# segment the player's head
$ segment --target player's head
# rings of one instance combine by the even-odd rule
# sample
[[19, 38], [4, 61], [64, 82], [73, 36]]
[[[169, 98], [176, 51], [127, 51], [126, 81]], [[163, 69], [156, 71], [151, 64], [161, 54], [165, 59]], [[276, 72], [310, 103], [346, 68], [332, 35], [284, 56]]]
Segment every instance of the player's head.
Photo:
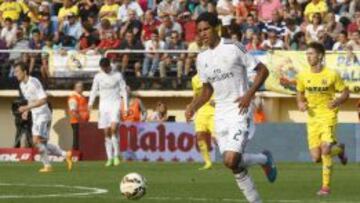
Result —
[[79, 81], [75, 83], [74, 86], [74, 91], [80, 94], [82, 93], [84, 88], [83, 87], [83, 82]]
[[24, 63], [20, 62], [15, 65], [15, 69], [14, 72], [16, 77], [19, 82], [20, 82], [24, 81], [29, 74], [29, 70], [27, 65]]
[[203, 43], [207, 46], [211, 46], [215, 43], [217, 38], [219, 38], [219, 32], [220, 21], [217, 16], [216, 14], [207, 12], [203, 12], [205, 13], [200, 14], [198, 18], [196, 19], [197, 31], [198, 34]]
[[325, 56], [325, 49], [323, 45], [317, 42], [312, 42], [309, 44], [308, 45], [306, 53], [308, 62], [313, 67], [321, 64]]
[[105, 73], [109, 73], [111, 70], [111, 66], [110, 59], [109, 59], [105, 57], [103, 58], [101, 58], [99, 64], [101, 68]]

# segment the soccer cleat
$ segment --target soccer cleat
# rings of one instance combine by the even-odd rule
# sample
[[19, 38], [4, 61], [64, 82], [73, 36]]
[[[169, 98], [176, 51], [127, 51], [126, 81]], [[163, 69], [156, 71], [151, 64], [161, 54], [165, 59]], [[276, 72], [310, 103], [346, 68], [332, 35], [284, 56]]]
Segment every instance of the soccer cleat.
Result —
[[120, 165], [120, 161], [119, 157], [115, 157], [113, 160], [114, 167], [115, 166], [116, 166]]
[[267, 161], [262, 167], [267, 178], [270, 183], [276, 182], [275, 181], [277, 177], [277, 169], [274, 160], [270, 151], [267, 150], [263, 151], [263, 153], [267, 158]]
[[342, 165], [346, 165], [348, 161], [348, 157], [346, 156], [345, 149], [345, 144], [341, 143], [340, 145], [339, 143], [339, 147], [343, 150], [342, 151], [338, 156], [338, 158], [339, 158]]
[[212, 163], [210, 162], [206, 163], [205, 164], [203, 167], [199, 168], [199, 170], [208, 170], [212, 168]]
[[73, 151], [70, 151], [66, 152], [66, 157], [65, 157], [67, 165], [68, 170], [71, 171], [73, 167], [72, 152]]
[[107, 160], [106, 165], [105, 163], [105, 167], [109, 167], [113, 165], [113, 160]]
[[41, 173], [46, 173], [53, 172], [53, 170], [52, 166], [45, 166], [38, 171]]
[[322, 187], [317, 193], [318, 196], [326, 196], [330, 195], [330, 188], [326, 187]]

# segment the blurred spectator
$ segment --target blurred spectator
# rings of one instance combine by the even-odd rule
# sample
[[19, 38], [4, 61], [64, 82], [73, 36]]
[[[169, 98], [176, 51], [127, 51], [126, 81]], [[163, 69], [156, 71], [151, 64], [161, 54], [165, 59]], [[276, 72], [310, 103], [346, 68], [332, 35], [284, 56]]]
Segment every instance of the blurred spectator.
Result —
[[337, 22], [336, 23], [336, 19], [335, 14], [330, 12], [330, 13], [327, 14], [326, 18], [326, 22], [325, 29], [328, 34], [334, 39], [337, 39], [338, 36], [343, 29], [343, 27], [341, 23]]
[[160, 2], [160, 3], [157, 7], [157, 15], [161, 18], [168, 15], [174, 18], [176, 18], [178, 14], [180, 9], [179, 6], [180, 6], [179, 3], [180, 0], [164, 0]]
[[140, 98], [134, 96], [129, 86], [127, 86], [128, 100], [129, 104], [128, 105], [128, 112], [125, 112], [124, 109], [124, 104], [125, 103], [121, 102], [121, 106], [120, 117], [122, 122], [142, 122], [146, 121], [147, 117], [147, 110], [144, 105]]
[[309, 22], [313, 22], [313, 16], [314, 14], [319, 13], [321, 18], [324, 18], [328, 10], [328, 5], [327, 7], [326, 1], [322, 0], [311, 0], [311, 2], [306, 5], [304, 12], [304, 16], [306, 21]]
[[[346, 45], [345, 49], [346, 53], [346, 57], [345, 61], [346, 65], [353, 66], [356, 64], [359, 64], [360, 62], [359, 58], [358, 58], [356, 53], [352, 52], [354, 51], [352, 46], [350, 45]], [[355, 76], [352, 72], [350, 80], [353, 80]]]
[[285, 36], [286, 32], [286, 24], [283, 20], [281, 15], [280, 14], [278, 10], [274, 10], [273, 12], [272, 10], [272, 19], [269, 21], [265, 23], [265, 27], [263, 30], [263, 32], [267, 33], [270, 30], [275, 30], [278, 36], [282, 38]]
[[13, 22], [11, 18], [6, 18], [5, 21], [4, 26], [1, 30], [0, 38], [4, 40], [6, 42], [6, 46], [9, 48], [13, 46], [16, 43], [17, 39], [16, 40], [17, 27]]
[[[101, 53], [105, 52], [108, 49], [114, 49], [119, 47], [120, 43], [120, 41], [116, 34], [115, 30], [114, 29], [111, 25], [109, 19], [105, 19], [107, 18], [103, 19], [102, 19], [101, 23], [100, 36], [100, 42], [97, 47], [96, 50], [100, 52]], [[112, 58], [115, 56], [113, 54], [110, 58]]]
[[191, 18], [191, 14], [189, 13], [185, 14], [184, 14], [180, 20], [180, 22], [183, 26], [184, 34], [184, 39], [186, 43], [187, 44], [193, 42], [195, 39], [197, 34], [196, 27], [196, 21]]
[[305, 37], [305, 33], [303, 32], [299, 32], [295, 34], [291, 42], [290, 47], [291, 50], [301, 50], [303, 51], [307, 49], [307, 45]]
[[244, 43], [245, 47], [247, 44], [251, 42], [252, 36], [255, 35], [255, 34], [252, 29], [248, 28], [250, 29], [247, 29], [244, 35], [244, 36], [241, 41], [243, 45]]
[[320, 31], [325, 31], [325, 28], [323, 24], [322, 23], [322, 18], [320, 13], [314, 13], [312, 16], [312, 20], [310, 25], [309, 23], [306, 27], [306, 39], [307, 43], [313, 42], [314, 41], [319, 41], [318, 34]]
[[71, 38], [77, 43], [81, 36], [83, 31], [82, 26], [76, 15], [76, 14], [69, 12], [66, 18], [64, 16], [62, 24], [60, 22], [59, 31], [65, 36], [67, 36]]
[[168, 119], [167, 108], [166, 104], [161, 101], [157, 102], [157, 103], [153, 113], [150, 115], [149, 120], [151, 122], [166, 122]]
[[[129, 64], [130, 65], [134, 67], [135, 76], [140, 78], [141, 74], [141, 62], [142, 54], [122, 54], [121, 61], [121, 73], [125, 73], [128, 68]], [[142, 44], [139, 40], [134, 37], [134, 33], [130, 30], [128, 30], [125, 35], [125, 39], [121, 43], [119, 48], [123, 50], [143, 50], [144, 48]]]
[[[16, 34], [16, 38], [17, 40], [13, 46], [12, 49], [15, 50], [25, 50], [29, 48], [29, 40], [25, 38], [24, 37], [23, 31], [22, 29], [18, 29]], [[22, 53], [11, 53], [9, 59], [9, 60], [13, 62], [14, 61], [19, 59], [21, 54]]]
[[144, 44], [144, 42], [151, 39], [151, 35], [153, 31], [153, 30], [157, 30], [159, 25], [161, 24], [154, 16], [153, 12], [151, 10], [147, 10], [145, 13], [143, 23], [142, 31], [141, 36], [141, 40]]
[[246, 18], [246, 22], [242, 24], [241, 23], [240, 30], [241, 32], [245, 32], [250, 29], [255, 33], [257, 34], [261, 31], [259, 27], [256, 23], [255, 18], [252, 14], [249, 14]]
[[46, 51], [48, 53], [42, 53], [42, 65], [40, 70], [43, 81], [47, 81], [48, 77], [50, 76], [49, 67], [49, 57], [53, 48], [52, 36], [48, 36], [44, 38], [45, 44], [42, 49], [42, 51]]
[[268, 38], [266, 40], [265, 39], [261, 45], [262, 49], [267, 50], [277, 50], [284, 49], [285, 47], [283, 40], [280, 39], [277, 34], [276, 30], [269, 30], [268, 33]]
[[344, 51], [346, 48], [348, 42], [348, 38], [347, 33], [346, 31], [342, 31], [337, 38], [337, 39], [334, 45], [333, 46], [332, 50], [335, 51]]
[[287, 48], [288, 49], [290, 49], [291, 43], [293, 40], [295, 34], [301, 31], [300, 27], [297, 25], [296, 24], [295, 19], [291, 19], [291, 18], [286, 20], [286, 28], [285, 35], [284, 39], [285, 45]]
[[80, 1], [78, 5], [79, 11], [79, 15], [81, 19], [81, 22], [83, 22], [87, 21], [88, 17], [92, 15], [98, 15], [99, 9], [94, 0], [78, 0]]
[[39, 25], [38, 27], [42, 36], [42, 37], [49, 36], [56, 36], [57, 39], [58, 37], [58, 32], [57, 24], [56, 24], [53, 22], [51, 20], [50, 14], [45, 14], [47, 15], [43, 15], [40, 20]]
[[78, 9], [77, 4], [74, 3], [73, 0], [63, 0], [63, 6], [59, 11], [58, 15], [58, 19], [59, 23], [62, 23], [65, 19], [66, 21], [66, 17], [70, 15], [68, 14], [72, 14], [77, 16], [79, 14], [79, 10]]
[[221, 21], [222, 25], [222, 31], [221, 29], [222, 36], [227, 37], [229, 37], [230, 33], [229, 28], [233, 19], [235, 18], [236, 8], [237, 5], [239, 1], [237, 0], [219, 0], [217, 3], [216, 8], [217, 14], [218, 12], [218, 17]]
[[130, 9], [134, 14], [136, 19], [141, 19], [144, 13], [137, 1], [133, 0], [123, 0], [123, 4], [120, 7], [118, 11], [117, 17], [120, 22], [123, 23], [127, 22], [128, 20]]
[[[153, 77], [155, 73], [158, 69], [160, 60], [160, 54], [158, 53], [146, 53], [145, 56], [143, 65], [142, 70], [142, 76], [148, 76]], [[160, 40], [158, 31], [154, 30], [152, 33], [151, 40], [146, 41], [145, 44], [145, 51], [152, 51], [163, 50], [165, 46], [165, 42], [161, 40]]]
[[[44, 43], [41, 38], [40, 31], [37, 29], [32, 32], [32, 37], [29, 42], [29, 48], [33, 50], [41, 50], [44, 44]], [[36, 65], [41, 64], [41, 54], [33, 53], [31, 54], [30, 55], [30, 59], [29, 72], [30, 74], [34, 71], [36, 67], [35, 67]], [[29, 64], [28, 62], [27, 64]]]
[[257, 8], [254, 4], [253, 0], [245, 0], [243, 1], [239, 1], [236, 7], [236, 20], [238, 24], [239, 24], [245, 21], [248, 16], [253, 12], [257, 12]]
[[91, 50], [96, 48], [100, 41], [100, 38], [98, 30], [93, 27], [88, 20], [83, 26], [83, 32], [81, 38], [80, 36], [79, 45], [79, 49], [86, 52], [86, 51]]
[[349, 11], [349, 17], [350, 19], [354, 19], [355, 17], [355, 15], [356, 11], [360, 11], [360, 0], [352, 0], [351, 2], [350, 0]]
[[351, 39], [348, 43], [348, 46], [352, 46], [351, 47], [353, 51], [360, 51], [360, 31], [355, 31], [357, 32], [353, 32], [351, 35]]
[[[165, 78], [167, 75], [168, 69], [171, 69], [172, 66], [176, 65], [177, 75], [177, 81], [178, 87], [181, 83], [181, 79], [183, 75], [183, 71], [185, 59], [185, 55], [184, 53], [180, 54], [170, 53], [165, 53], [163, 56], [159, 65], [160, 69], [160, 78]], [[176, 30], [171, 33], [171, 40], [170, 42], [166, 42], [165, 45], [164, 49], [167, 50], [185, 50], [186, 48], [185, 44], [184, 43], [181, 39], [179, 34]]]
[[169, 15], [164, 15], [162, 18], [162, 22], [158, 29], [159, 29], [159, 35], [161, 40], [168, 42], [170, 42], [171, 34], [173, 31], [177, 31], [181, 36], [182, 34], [182, 28], [180, 24], [173, 20], [171, 18]]
[[88, 102], [87, 98], [83, 95], [83, 83], [81, 82], [76, 82], [74, 86], [74, 90], [71, 94], [68, 99], [68, 106], [70, 118], [70, 121], [73, 132], [73, 142], [72, 149], [75, 150], [79, 150], [79, 124], [81, 123], [88, 122], [90, 117], [88, 107]]
[[284, 12], [284, 16], [282, 16], [286, 19], [289, 18], [294, 19], [297, 24], [300, 24], [302, 20], [303, 15], [303, 11], [301, 6], [298, 1], [299, 0], [287, 0], [285, 1]]
[[[185, 67], [184, 74], [187, 76], [189, 76], [189, 74], [192, 70], [195, 64], [197, 54], [195, 53], [189, 53], [187, 57], [186, 58], [185, 63]], [[190, 43], [187, 50], [190, 52], [199, 52], [205, 49], [204, 45], [203, 45], [201, 40], [199, 36], [197, 35], [194, 42]]]
[[204, 12], [207, 12], [208, 10], [208, 8], [209, 0], [200, 0], [200, 3], [195, 7], [192, 18], [195, 20], [196, 20], [199, 15]]
[[112, 25], [115, 25], [117, 20], [117, 16], [119, 8], [119, 5], [114, 2], [114, 0], [105, 0], [105, 4], [100, 8], [99, 15], [100, 20], [107, 19], [109, 20]]
[[253, 34], [251, 40], [245, 47], [247, 51], [255, 51], [262, 50], [261, 45], [261, 39], [259, 35], [254, 34], [254, 36]]
[[123, 24], [121, 28], [120, 34], [120, 38], [123, 39], [126, 31], [130, 30], [131, 31], [132, 31], [136, 40], [140, 40], [141, 34], [142, 25], [141, 21], [137, 19], [135, 11], [131, 9], [129, 9], [127, 13], [128, 13], [128, 16], [126, 21], [123, 21]]
[[322, 30], [318, 32], [317, 36], [319, 41], [318, 42], [323, 44], [326, 50], [332, 50], [332, 48], [335, 42], [334, 41], [328, 34], [325, 30]]
[[275, 11], [280, 12], [282, 11], [282, 5], [280, 1], [281, 0], [259, 0], [259, 2], [257, 2], [258, 8], [259, 18], [260, 20], [265, 22], [270, 21], [277, 21], [274, 18], [273, 12]]
[[360, 25], [360, 10], [355, 12], [355, 16], [351, 23], [349, 25], [348, 24], [347, 31], [349, 34], [357, 31], [358, 29], [359, 31]]
[[26, 14], [28, 11], [23, 9], [25, 8], [16, 0], [3, 0], [3, 1], [0, 6], [0, 19], [2, 23], [5, 20], [3, 19], [9, 18], [14, 21], [18, 21], [22, 13]]

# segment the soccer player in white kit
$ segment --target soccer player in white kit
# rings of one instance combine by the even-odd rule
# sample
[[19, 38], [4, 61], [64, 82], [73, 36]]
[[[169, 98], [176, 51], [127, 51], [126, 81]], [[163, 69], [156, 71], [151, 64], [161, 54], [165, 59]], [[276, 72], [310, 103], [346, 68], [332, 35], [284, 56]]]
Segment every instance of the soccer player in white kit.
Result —
[[105, 165], [108, 167], [114, 165], [116, 166], [120, 164], [119, 154], [120, 155], [118, 135], [117, 136], [117, 131], [120, 118], [121, 97], [123, 97], [125, 104], [125, 113], [128, 109], [128, 101], [126, 87], [126, 83], [123, 78], [120, 72], [113, 70], [110, 63], [110, 60], [106, 58], [101, 58], [100, 63], [101, 71], [95, 75], [92, 86], [90, 94], [89, 103], [89, 109], [92, 109], [92, 107], [98, 94], [99, 94], [99, 110], [98, 129], [104, 129], [105, 139], [105, 146], [107, 157], [107, 161]]
[[[252, 119], [252, 100], [257, 90], [263, 83], [268, 75], [267, 67], [245, 51], [244, 47], [240, 44], [235, 43], [230, 40], [220, 38], [218, 32], [219, 20], [215, 14], [205, 12], [198, 17], [196, 21], [198, 33], [203, 43], [207, 45], [208, 49], [198, 54], [196, 64], [199, 75], [203, 85], [201, 94], [188, 105], [185, 112], [185, 116], [188, 122], [197, 110], [207, 102], [211, 97], [214, 92], [215, 96], [215, 131], [217, 135], [217, 141], [220, 151], [223, 156], [224, 165], [232, 171], [239, 188], [250, 203], [260, 203], [262, 202], [253, 182], [247, 171], [248, 166], [257, 164], [262, 166], [269, 181], [274, 182], [277, 175], [277, 171], [271, 153], [267, 151], [255, 154], [245, 153], [246, 144], [250, 140], [254, 133], [254, 125]], [[252, 70], [256, 71], [256, 76], [253, 84], [250, 88], [248, 84], [247, 70]]]
[[72, 155], [71, 151], [66, 152], [55, 145], [48, 143], [50, 127], [51, 127], [52, 114], [47, 102], [47, 96], [39, 80], [29, 75], [28, 68], [26, 64], [22, 63], [15, 64], [15, 75], [17, 79], [20, 83], [20, 89], [25, 99], [27, 100], [28, 104], [24, 106], [19, 107], [19, 111], [23, 117], [27, 117], [29, 111], [31, 111], [32, 119], [32, 126], [33, 142], [38, 149], [44, 167], [39, 170], [39, 172], [49, 172], [53, 171], [52, 167], [49, 160], [48, 155], [60, 156], [64, 157], [67, 163], [69, 171], [72, 169]]

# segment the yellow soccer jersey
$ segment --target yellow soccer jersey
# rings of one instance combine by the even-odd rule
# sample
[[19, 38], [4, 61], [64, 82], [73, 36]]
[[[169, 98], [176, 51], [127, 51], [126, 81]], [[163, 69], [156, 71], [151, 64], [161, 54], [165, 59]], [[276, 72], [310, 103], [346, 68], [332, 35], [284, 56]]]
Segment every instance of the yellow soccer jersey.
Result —
[[75, 15], [78, 15], [79, 13], [79, 11], [77, 5], [75, 5], [69, 8], [62, 7], [59, 11], [58, 16], [59, 21], [62, 21], [66, 19], [64, 18], [68, 16], [67, 15], [71, 14], [71, 13]]
[[[200, 79], [198, 74], [196, 74], [192, 79], [192, 88], [195, 96], [199, 96], [201, 94], [202, 88], [202, 83]], [[214, 107], [210, 105], [210, 102], [207, 102], [205, 105], [200, 108], [197, 112], [197, 114], [203, 114], [207, 115], [210, 114], [214, 114]], [[212, 97], [210, 100], [211, 100], [214, 98]]]
[[110, 16], [102, 17], [105, 18], [109, 20], [111, 24], [115, 24], [117, 19], [117, 14], [119, 9], [119, 5], [118, 4], [108, 5], [106, 5], [106, 4], [102, 6], [99, 12], [100, 14], [104, 12], [114, 12], [114, 14]]
[[16, 2], [3, 2], [0, 6], [0, 10], [2, 13], [2, 17], [3, 19], [7, 18], [11, 18], [13, 21], [17, 21], [19, 18], [22, 11], [22, 7], [20, 3]]
[[325, 67], [320, 73], [314, 73], [310, 70], [304, 71], [299, 73], [297, 77], [297, 91], [305, 93], [305, 97], [307, 101], [308, 105], [308, 110], [309, 122], [314, 121], [324, 121], [329, 122], [335, 124], [337, 120], [337, 115], [338, 109], [329, 109], [328, 105], [335, 97], [335, 93], [338, 91], [343, 91], [346, 87], [343, 81], [338, 73]]

